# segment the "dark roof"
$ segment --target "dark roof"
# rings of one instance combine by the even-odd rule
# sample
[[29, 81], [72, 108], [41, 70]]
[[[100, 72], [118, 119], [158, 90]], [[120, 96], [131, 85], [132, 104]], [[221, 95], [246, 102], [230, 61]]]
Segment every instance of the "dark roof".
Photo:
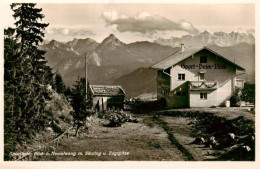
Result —
[[125, 95], [125, 93], [122, 87], [120, 86], [103, 85], [90, 85], [90, 88], [93, 95], [98, 96], [114, 96]]
[[223, 56], [214, 51], [208, 47], [204, 46], [205, 47], [191, 47], [184, 50], [186, 51], [181, 52], [181, 50], [180, 50], [176, 52], [170, 56], [159, 62], [155, 64], [150, 67], [151, 68], [157, 69], [164, 70], [172, 66], [177, 64], [185, 59], [189, 58], [190, 57], [200, 51], [204, 49], [205, 49], [213, 53], [219, 57], [234, 65], [239, 69], [241, 70], [245, 70], [244, 68], [240, 66]]

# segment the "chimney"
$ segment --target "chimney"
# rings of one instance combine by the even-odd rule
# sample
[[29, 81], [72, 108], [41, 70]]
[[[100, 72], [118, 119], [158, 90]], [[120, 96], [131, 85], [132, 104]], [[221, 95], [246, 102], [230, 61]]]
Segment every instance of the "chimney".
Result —
[[184, 52], [185, 48], [183, 43], [181, 43], [181, 52]]

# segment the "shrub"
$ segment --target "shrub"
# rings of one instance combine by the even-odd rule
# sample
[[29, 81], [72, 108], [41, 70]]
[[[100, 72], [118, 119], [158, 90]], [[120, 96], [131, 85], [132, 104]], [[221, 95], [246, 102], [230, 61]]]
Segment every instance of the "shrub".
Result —
[[231, 107], [238, 107], [241, 100], [240, 96], [239, 92], [240, 94], [240, 89], [238, 88], [236, 88], [234, 93], [231, 97], [230, 99], [230, 103]]
[[65, 119], [65, 114], [64, 116], [63, 114], [58, 117], [63, 120]]
[[243, 101], [249, 102], [254, 104], [255, 102], [255, 84], [252, 84], [246, 83], [245, 82], [244, 87], [241, 92], [242, 92], [242, 95], [241, 96]]
[[71, 119], [68, 117], [67, 117], [63, 114], [59, 116], [60, 119], [67, 123], [71, 123]]
[[132, 122], [137, 123], [138, 121], [137, 119], [133, 119], [132, 117], [122, 110], [116, 110], [112, 109], [114, 110], [110, 110], [107, 112], [111, 115], [108, 118], [109, 122], [108, 126], [111, 127], [118, 127], [122, 125], [123, 123], [128, 122]]

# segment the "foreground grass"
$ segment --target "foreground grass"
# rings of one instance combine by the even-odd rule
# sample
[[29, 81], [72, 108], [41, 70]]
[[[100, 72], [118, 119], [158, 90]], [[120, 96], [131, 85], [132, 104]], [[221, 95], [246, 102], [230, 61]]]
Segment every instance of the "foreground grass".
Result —
[[[137, 115], [136, 117], [141, 122], [137, 123], [126, 123], [121, 127], [105, 127], [108, 122], [107, 120], [97, 118], [93, 120], [93, 123], [89, 133], [81, 131], [79, 138], [73, 137], [66, 140], [58, 146], [55, 150], [50, 151], [51, 154], [53, 151], [57, 153], [68, 152], [73, 152], [78, 153], [75, 155], [54, 155], [42, 156], [38, 158], [38, 160], [51, 161], [122, 161], [127, 160], [140, 161], [165, 161], [181, 161], [188, 160], [186, 156], [174, 145], [171, 142], [168, 138], [168, 135], [158, 124], [154, 123], [152, 127], [147, 125], [141, 121], [145, 118], [150, 118], [149, 116], [143, 115]], [[83, 155], [79, 155], [78, 152], [82, 152]]]
[[[172, 161], [215, 160], [222, 161], [226, 160], [241, 161], [245, 160], [250, 161], [254, 160], [254, 140], [251, 139], [254, 137], [254, 121], [250, 120], [251, 116], [240, 116], [241, 113], [231, 112], [227, 112], [222, 114], [211, 112], [190, 111], [190, 109], [185, 111], [174, 110], [160, 111], [153, 112], [149, 114], [134, 114], [130, 113], [133, 117], [138, 119], [139, 123], [126, 123], [119, 127], [107, 127], [108, 121], [104, 119], [95, 118], [89, 131], [81, 131], [81, 135], [78, 138], [72, 137], [66, 140], [58, 147], [52, 151], [57, 153], [62, 152], [74, 152], [83, 154], [69, 155], [56, 155], [42, 156], [37, 160], [56, 161], [122, 161], [126, 160], [141, 161], [163, 161], [161, 160]], [[191, 143], [197, 138], [203, 137], [207, 141], [213, 135], [220, 144], [215, 147], [209, 147], [205, 144], [196, 145]], [[227, 140], [229, 133], [234, 133], [236, 137], [234, 140]], [[246, 152], [243, 146], [250, 146], [251, 150]], [[226, 118], [225, 114], [230, 114]]]

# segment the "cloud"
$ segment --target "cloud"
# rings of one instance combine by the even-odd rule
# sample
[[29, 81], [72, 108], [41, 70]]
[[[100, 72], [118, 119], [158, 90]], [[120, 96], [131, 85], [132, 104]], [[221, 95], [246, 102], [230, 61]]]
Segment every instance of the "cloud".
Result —
[[118, 15], [117, 12], [113, 11], [109, 12], [103, 12], [102, 16], [105, 18], [106, 18], [113, 21], [114, 20], [118, 19]]
[[46, 30], [47, 35], [48, 34], [57, 35], [72, 36], [93, 36], [96, 34], [91, 31], [85, 28], [58, 28], [52, 27], [54, 28], [50, 28]]
[[102, 17], [105, 21], [107, 25], [112, 26], [116, 25], [117, 30], [120, 32], [137, 32], [145, 34], [148, 33], [154, 33], [157, 31], [166, 31], [170, 30], [183, 31], [191, 34], [195, 34], [199, 33], [199, 30], [194, 27], [190, 22], [183, 20], [176, 22], [172, 21], [165, 17], [160, 16], [151, 14], [146, 12], [139, 13], [138, 15], [131, 17], [123, 15], [119, 16], [117, 12], [114, 11], [110, 12], [103, 12]]
[[144, 33], [136, 32], [135, 35], [141, 37], [145, 38], [152, 39], [156, 38], [158, 36], [155, 36], [155, 34], [151, 32], [149, 33]]

